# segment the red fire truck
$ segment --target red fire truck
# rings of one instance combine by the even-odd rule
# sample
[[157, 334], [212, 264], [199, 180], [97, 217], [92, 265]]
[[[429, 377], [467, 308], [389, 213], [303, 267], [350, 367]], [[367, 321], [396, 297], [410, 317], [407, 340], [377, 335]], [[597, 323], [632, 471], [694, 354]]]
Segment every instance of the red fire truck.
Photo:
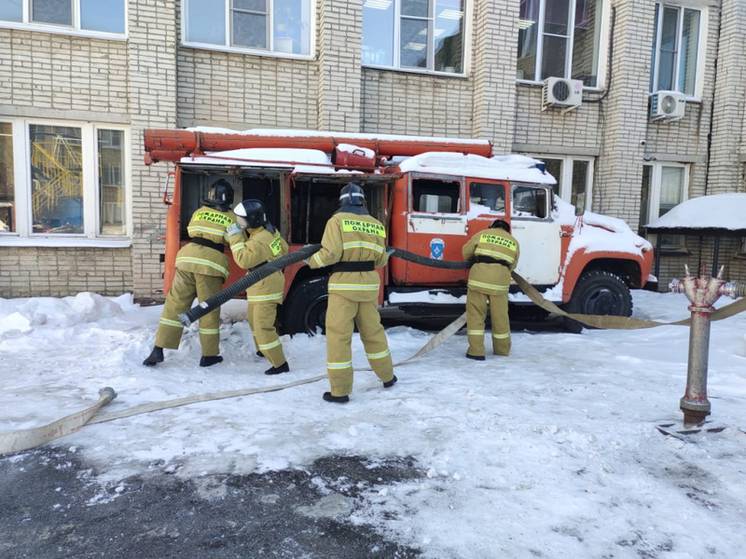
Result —
[[[623, 221], [587, 212], [577, 216], [574, 208], [555, 195], [556, 182], [538, 161], [522, 156], [493, 156], [489, 141], [285, 130], [251, 130], [245, 132], [201, 128], [189, 130], [147, 130], [145, 134], [146, 163], [173, 162], [173, 189], [163, 195], [169, 205], [166, 230], [164, 293], [173, 279], [176, 251], [188, 240], [186, 225], [212, 182], [223, 177], [234, 186], [237, 201], [251, 197], [264, 201], [270, 221], [276, 225], [293, 248], [320, 242], [326, 221], [336, 209], [340, 187], [353, 179], [364, 187], [370, 212], [387, 226], [389, 245], [435, 259], [461, 260], [461, 248], [469, 237], [499, 217], [511, 222], [513, 233], [522, 246], [518, 271], [549, 298], [574, 312], [630, 316], [632, 308], [630, 288], [643, 288], [648, 281], [654, 255], [650, 244], [630, 230]], [[423, 315], [442, 304], [463, 304], [467, 272], [431, 268], [393, 258], [383, 275], [380, 303]], [[285, 270], [287, 295], [281, 319], [285, 333], [312, 331], [323, 326], [327, 295], [327, 271], [295, 265]], [[511, 303], [528, 303], [521, 293], [513, 293]], [[232, 264], [231, 282], [244, 272]]]

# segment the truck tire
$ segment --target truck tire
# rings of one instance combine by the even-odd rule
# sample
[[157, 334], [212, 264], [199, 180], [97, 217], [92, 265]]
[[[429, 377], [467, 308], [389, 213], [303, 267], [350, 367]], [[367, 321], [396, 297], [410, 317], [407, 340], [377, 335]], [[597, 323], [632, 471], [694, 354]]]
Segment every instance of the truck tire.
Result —
[[[600, 270], [593, 270], [584, 273], [577, 283], [570, 300], [565, 307], [566, 311], [572, 313], [602, 315], [631, 316], [633, 307], [632, 297], [629, 288], [621, 277], [611, 272]], [[579, 333], [585, 326], [567, 317], [564, 322], [565, 328], [572, 332]]]
[[293, 288], [283, 306], [283, 328], [286, 334], [306, 333], [313, 335], [320, 331], [324, 334], [328, 294], [328, 276], [309, 278], [301, 282]]

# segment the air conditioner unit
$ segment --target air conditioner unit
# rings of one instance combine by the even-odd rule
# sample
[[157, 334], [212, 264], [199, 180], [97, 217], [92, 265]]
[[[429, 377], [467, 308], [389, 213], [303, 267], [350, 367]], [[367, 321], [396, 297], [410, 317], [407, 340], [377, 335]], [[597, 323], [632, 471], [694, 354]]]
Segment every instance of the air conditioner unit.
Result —
[[554, 77], [544, 79], [542, 111], [550, 107], [561, 107], [566, 109], [562, 112], [566, 112], [580, 106], [582, 102], [583, 84], [582, 80], [576, 80]]
[[685, 114], [686, 100], [686, 96], [680, 92], [672, 91], [657, 91], [651, 95], [650, 106], [650, 118], [652, 121], [667, 120], [677, 120], [683, 118]]

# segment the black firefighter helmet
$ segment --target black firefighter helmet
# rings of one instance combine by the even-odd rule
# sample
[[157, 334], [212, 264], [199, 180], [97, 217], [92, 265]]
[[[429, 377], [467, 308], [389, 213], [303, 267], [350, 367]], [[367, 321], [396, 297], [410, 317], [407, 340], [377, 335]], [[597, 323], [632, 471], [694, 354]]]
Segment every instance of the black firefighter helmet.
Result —
[[358, 183], [350, 182], [341, 189], [339, 199], [340, 207], [349, 206], [356, 206], [360, 207], [365, 206], [365, 196], [363, 188]]
[[210, 186], [206, 198], [202, 201], [205, 205], [224, 211], [229, 210], [234, 200], [234, 192], [232, 187], [229, 182], [224, 179], [219, 179]]
[[260, 200], [254, 199], [247, 199], [238, 204], [234, 209], [234, 212], [240, 225], [245, 228], [249, 228], [253, 229], [267, 224], [266, 209], [264, 205]]
[[511, 228], [509, 223], [506, 221], [502, 219], [497, 219], [491, 224], [491, 228], [498, 228], [503, 230], [509, 233], [511, 232]]

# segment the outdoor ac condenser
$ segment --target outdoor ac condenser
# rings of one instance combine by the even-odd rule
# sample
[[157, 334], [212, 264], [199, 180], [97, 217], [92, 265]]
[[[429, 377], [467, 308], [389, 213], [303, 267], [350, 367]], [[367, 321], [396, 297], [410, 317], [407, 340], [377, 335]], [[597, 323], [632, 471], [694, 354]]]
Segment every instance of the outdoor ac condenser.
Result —
[[557, 107], [564, 108], [564, 112], [571, 110], [581, 105], [582, 101], [583, 83], [581, 80], [577, 80], [554, 77], [549, 77], [544, 80], [543, 91], [543, 98], [542, 111], [550, 107]]
[[684, 117], [686, 104], [686, 96], [680, 92], [672, 91], [657, 91], [651, 95], [650, 102], [650, 118], [652, 121], [671, 120], [678, 120]]

